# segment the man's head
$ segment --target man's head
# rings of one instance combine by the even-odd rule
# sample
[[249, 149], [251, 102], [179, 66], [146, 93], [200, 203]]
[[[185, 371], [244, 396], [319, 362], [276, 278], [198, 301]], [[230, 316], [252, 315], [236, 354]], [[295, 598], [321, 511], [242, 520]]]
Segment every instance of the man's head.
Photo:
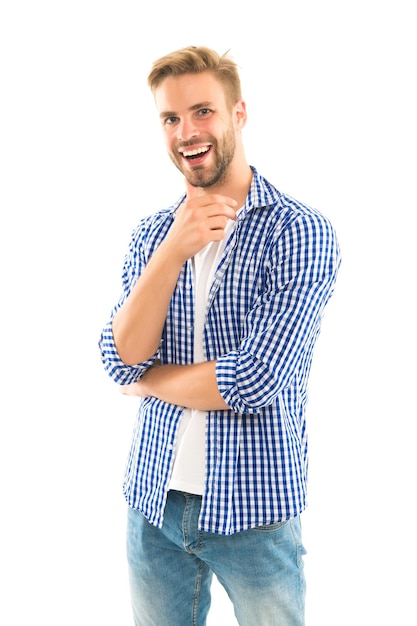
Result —
[[169, 54], [155, 62], [148, 78], [148, 82], [154, 96], [161, 122], [165, 141], [171, 160], [193, 186], [219, 188], [235, 180], [237, 173], [247, 168], [242, 146], [241, 131], [246, 122], [246, 107], [241, 97], [240, 81], [236, 64], [225, 56], [220, 57], [216, 52], [204, 47], [188, 47]]

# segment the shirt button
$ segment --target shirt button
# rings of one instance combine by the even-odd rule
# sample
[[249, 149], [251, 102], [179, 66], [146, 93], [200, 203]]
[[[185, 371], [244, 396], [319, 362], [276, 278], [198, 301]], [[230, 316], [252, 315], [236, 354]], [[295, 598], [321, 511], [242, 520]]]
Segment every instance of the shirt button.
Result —
[[191, 333], [193, 332], [193, 326], [189, 326], [188, 328], [188, 332]]

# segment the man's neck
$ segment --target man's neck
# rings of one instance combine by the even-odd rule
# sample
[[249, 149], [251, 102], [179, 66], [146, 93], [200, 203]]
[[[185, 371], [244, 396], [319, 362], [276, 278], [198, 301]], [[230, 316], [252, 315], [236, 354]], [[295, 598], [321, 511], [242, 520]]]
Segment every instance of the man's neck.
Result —
[[221, 185], [210, 188], [210, 193], [216, 193], [233, 198], [238, 202], [239, 208], [243, 206], [246, 200], [249, 191], [253, 176], [252, 170], [246, 162], [237, 166], [235, 165], [233, 169], [229, 174], [228, 178]]

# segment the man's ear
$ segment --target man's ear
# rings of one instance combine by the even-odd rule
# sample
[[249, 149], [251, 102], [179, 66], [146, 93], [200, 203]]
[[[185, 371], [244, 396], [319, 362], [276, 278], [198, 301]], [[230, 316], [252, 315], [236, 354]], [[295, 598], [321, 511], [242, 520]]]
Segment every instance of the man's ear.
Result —
[[236, 124], [239, 129], [242, 129], [245, 125], [247, 120], [246, 103], [242, 100], [238, 100], [234, 108], [234, 119]]

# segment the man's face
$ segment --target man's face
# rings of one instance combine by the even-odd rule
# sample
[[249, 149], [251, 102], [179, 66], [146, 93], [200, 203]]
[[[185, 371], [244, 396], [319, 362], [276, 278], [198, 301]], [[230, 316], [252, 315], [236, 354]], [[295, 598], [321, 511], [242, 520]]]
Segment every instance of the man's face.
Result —
[[172, 161], [193, 186], [207, 187], [223, 182], [226, 178], [228, 169], [234, 157], [236, 144], [236, 129], [233, 119], [233, 111], [227, 106], [223, 87], [209, 71], [198, 74], [189, 74], [165, 79], [155, 92], [155, 100], [159, 112], [168, 153]]

